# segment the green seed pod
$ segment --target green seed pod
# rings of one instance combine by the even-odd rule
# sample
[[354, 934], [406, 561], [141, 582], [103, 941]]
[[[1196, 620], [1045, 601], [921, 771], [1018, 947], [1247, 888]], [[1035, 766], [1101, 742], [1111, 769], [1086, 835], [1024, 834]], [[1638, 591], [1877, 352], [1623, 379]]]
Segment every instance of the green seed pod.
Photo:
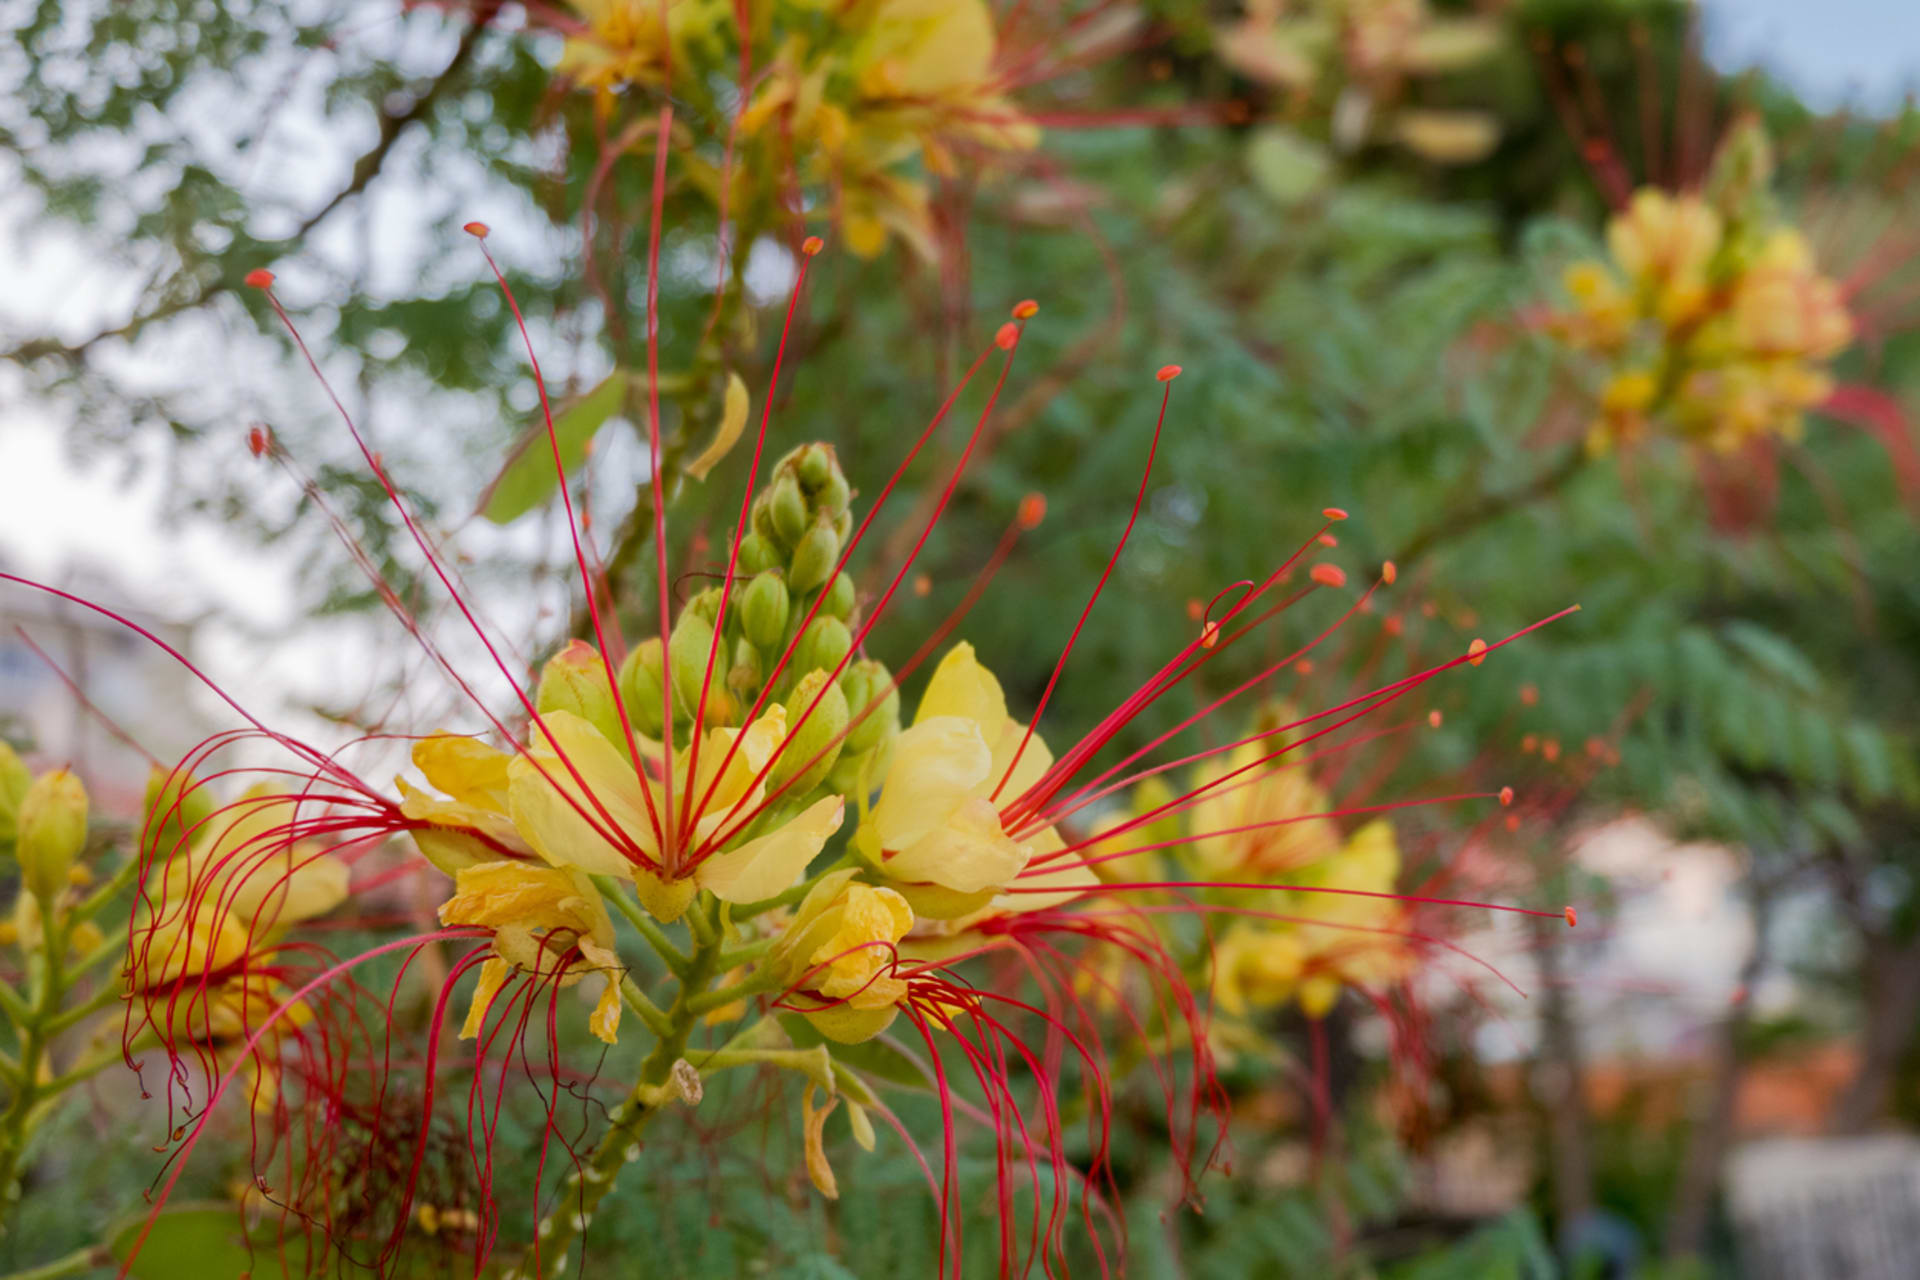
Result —
[[634, 730], [651, 738], [660, 739], [663, 729], [664, 668], [661, 643], [657, 638], [649, 638], [635, 647], [622, 665], [619, 674], [621, 694]]
[[747, 534], [741, 541], [737, 558], [737, 572], [748, 575], [756, 575], [780, 564], [780, 555], [770, 540], [756, 532]]
[[808, 522], [807, 507], [798, 484], [791, 471], [784, 471], [776, 478], [771, 492], [770, 505], [773, 527], [780, 545], [791, 547], [806, 533]]
[[787, 627], [791, 610], [791, 596], [780, 569], [771, 569], [757, 574], [742, 594], [739, 609], [739, 615], [744, 633], [756, 646], [771, 651], [778, 647]]
[[852, 637], [844, 622], [830, 616], [816, 616], [797, 640], [790, 670], [796, 675], [813, 671], [834, 671], [851, 650]]
[[793, 554], [788, 580], [792, 591], [798, 594], [807, 594], [825, 584], [834, 573], [840, 550], [840, 540], [829, 521], [823, 518], [815, 521], [800, 540]]
[[727, 665], [722, 657], [716, 657], [709, 676], [709, 657], [716, 636], [712, 623], [691, 607], [682, 613], [669, 638], [668, 655], [675, 695], [676, 720], [689, 719], [700, 713], [702, 683], [706, 686], [704, 725], [711, 726], [731, 723], [735, 704], [724, 686]]
[[[848, 735], [849, 749], [865, 751], [899, 732], [899, 693], [888, 668], [878, 660], [867, 659], [852, 664], [843, 679], [852, 712], [859, 719]], [[869, 714], [860, 715], [876, 699], [881, 704]]]
[[588, 721], [610, 741], [624, 745], [625, 735], [613, 694], [613, 683], [601, 654], [589, 644], [574, 639], [543, 666], [536, 693], [536, 707], [540, 712], [567, 711]]
[[18, 815], [17, 853], [25, 886], [37, 899], [50, 900], [68, 885], [68, 872], [77, 860], [86, 840], [89, 799], [79, 779], [69, 771], [59, 768], [35, 779], [22, 799]]
[[851, 617], [856, 600], [856, 589], [852, 579], [846, 572], [839, 572], [826, 590], [822, 608], [823, 613], [845, 621]]
[[829, 774], [841, 751], [841, 738], [847, 727], [849, 715], [847, 701], [837, 682], [830, 681], [827, 672], [816, 670], [804, 676], [786, 701], [787, 723], [795, 727], [782, 747], [770, 774], [770, 790], [777, 789], [791, 779], [796, 779], [788, 789], [788, 795], [803, 796]]
[[10, 745], [0, 740], [0, 847], [10, 847], [16, 835], [19, 807], [32, 781], [31, 772]]
[[795, 462], [795, 469], [802, 486], [810, 494], [816, 492], [829, 482], [838, 469], [830, 447], [823, 444], [816, 443], [801, 447]]

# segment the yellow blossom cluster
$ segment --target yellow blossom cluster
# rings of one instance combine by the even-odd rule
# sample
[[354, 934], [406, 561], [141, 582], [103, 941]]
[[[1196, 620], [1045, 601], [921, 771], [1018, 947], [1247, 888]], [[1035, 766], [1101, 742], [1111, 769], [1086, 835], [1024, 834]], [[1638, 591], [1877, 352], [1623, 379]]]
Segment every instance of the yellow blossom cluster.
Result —
[[[688, 178], [748, 226], [803, 188], [824, 193], [809, 212], [832, 219], [855, 254], [873, 257], [895, 236], [929, 257], [934, 251], [927, 178], [956, 173], [955, 148], [1021, 152], [1037, 145], [1040, 131], [1004, 96], [992, 12], [984, 0], [860, 0], [828, 6], [813, 0], [756, 0], [744, 30], [726, 0], [577, 0], [556, 72], [568, 83], [593, 93], [603, 114], [612, 113], [624, 92], [672, 86], [676, 98], [694, 97], [725, 121], [732, 164], [690, 147], [681, 156]], [[709, 81], [752, 65], [753, 78], [733, 95], [708, 95]]]
[[1853, 326], [1836, 282], [1821, 273], [1803, 233], [1776, 220], [1750, 187], [1723, 183], [1704, 191], [1672, 192], [1642, 188], [1607, 226], [1607, 258], [1579, 260], [1566, 268], [1562, 280], [1571, 306], [1551, 317], [1551, 330], [1567, 344], [1596, 358], [1601, 369], [1588, 445], [1597, 452], [1632, 443], [1658, 427], [1720, 452], [1732, 451], [1758, 436], [1798, 437], [1804, 411], [1825, 401], [1834, 386], [1826, 365], [1852, 341]]

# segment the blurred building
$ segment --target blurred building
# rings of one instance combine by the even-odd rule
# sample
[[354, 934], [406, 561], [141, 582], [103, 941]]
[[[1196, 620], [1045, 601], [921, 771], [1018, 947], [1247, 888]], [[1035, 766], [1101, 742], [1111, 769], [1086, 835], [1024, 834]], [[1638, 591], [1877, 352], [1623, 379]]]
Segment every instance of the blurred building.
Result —
[[[100, 813], [129, 818], [138, 812], [152, 756], [169, 763], [212, 730], [197, 680], [154, 642], [112, 619], [45, 593], [17, 586], [0, 593], [0, 733], [37, 766], [68, 765], [83, 777]], [[104, 570], [90, 567], [68, 571], [52, 584], [124, 615], [185, 655], [193, 651], [193, 624], [158, 616], [143, 609], [135, 593]]]

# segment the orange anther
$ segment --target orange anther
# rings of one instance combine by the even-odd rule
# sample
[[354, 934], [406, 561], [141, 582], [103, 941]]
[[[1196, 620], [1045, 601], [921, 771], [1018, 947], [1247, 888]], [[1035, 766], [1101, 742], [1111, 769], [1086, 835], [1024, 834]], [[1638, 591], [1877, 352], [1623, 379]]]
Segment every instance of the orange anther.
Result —
[[1336, 507], [1327, 507], [1322, 510], [1323, 517], [1331, 521], [1342, 521], [1348, 518], [1348, 512], [1344, 509]]
[[1310, 676], [1314, 669], [1314, 665], [1311, 659], [1302, 658], [1294, 664], [1294, 668], [1297, 674], [1304, 676]]
[[1204, 625], [1200, 642], [1203, 648], [1210, 649], [1216, 645], [1218, 640], [1219, 624], [1209, 619]]
[[1443, 724], [1443, 716], [1441, 710], [1435, 709], [1429, 711], [1427, 718], [1431, 728], [1438, 729]]
[[1468, 660], [1470, 664], [1476, 667], [1483, 663], [1488, 646], [1483, 639], [1475, 638], [1468, 647]]
[[823, 240], [818, 236], [808, 236], [802, 243], [800, 252], [809, 257], [815, 255], [820, 252], [823, 247]]
[[469, 221], [463, 225], [463, 230], [474, 237], [483, 239], [490, 234], [490, 227], [486, 223], [479, 221]]
[[1001, 326], [996, 335], [995, 342], [998, 347], [1003, 350], [1012, 350], [1018, 341], [1019, 333], [1018, 327], [1013, 322], [1007, 322]]
[[271, 288], [275, 280], [274, 273], [264, 268], [257, 268], [248, 272], [244, 278], [244, 283], [250, 287], [264, 290]]
[[1322, 563], [1313, 565], [1309, 573], [1311, 580], [1323, 586], [1337, 588], [1345, 585], [1346, 577], [1344, 570], [1334, 565]]
[[263, 425], [255, 425], [248, 429], [247, 437], [249, 452], [256, 458], [263, 456], [271, 450], [273, 445], [271, 429]]
[[1577, 914], [1576, 909], [1571, 905], [1564, 907], [1564, 917], [1569, 927], [1577, 927]]
[[1028, 299], [1017, 303], [1012, 309], [1012, 314], [1015, 319], [1020, 320], [1029, 319], [1039, 311], [1039, 305], [1036, 300]]
[[1022, 498], [1018, 511], [1018, 522], [1022, 528], [1030, 530], [1038, 526], [1044, 519], [1047, 505], [1044, 495], [1037, 493], [1029, 493]]
[[928, 574], [923, 573], [916, 576], [913, 583], [913, 590], [916, 596], [924, 598], [929, 595], [932, 589], [932, 581]]
[[1156, 379], [1163, 383], [1170, 382], [1182, 372], [1182, 366], [1175, 364], [1169, 364], [1160, 368], [1156, 374]]
[[1381, 576], [1383, 582], [1388, 585], [1392, 585], [1397, 580], [1397, 567], [1393, 561], [1389, 560], [1382, 563]]
[[1520, 693], [1520, 699], [1523, 705], [1530, 706], [1538, 705], [1539, 697], [1539, 691], [1537, 686], [1530, 683], [1522, 686]]

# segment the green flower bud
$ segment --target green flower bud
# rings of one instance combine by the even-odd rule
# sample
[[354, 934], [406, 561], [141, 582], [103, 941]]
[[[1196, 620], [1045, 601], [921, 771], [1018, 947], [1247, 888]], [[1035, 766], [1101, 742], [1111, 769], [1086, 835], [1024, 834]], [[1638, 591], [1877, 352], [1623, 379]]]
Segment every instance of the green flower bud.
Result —
[[828, 791], [853, 799], [864, 793], [870, 797], [878, 781], [878, 773], [869, 768], [874, 756], [871, 751], [857, 751], [846, 743], [826, 781]]
[[796, 643], [790, 669], [796, 674], [818, 670], [831, 672], [835, 670], [851, 650], [852, 638], [845, 622], [829, 616], [816, 616], [801, 635]]
[[[851, 711], [858, 720], [849, 733], [848, 744], [850, 750], [865, 751], [899, 732], [899, 693], [888, 667], [876, 660], [868, 659], [852, 663], [842, 680]], [[878, 699], [879, 704], [871, 713], [859, 718], [864, 710]]]
[[822, 604], [822, 613], [845, 620], [850, 619], [856, 600], [856, 589], [852, 579], [846, 572], [839, 572], [826, 590], [825, 598]]
[[663, 723], [664, 668], [661, 642], [656, 638], [650, 638], [637, 645], [629, 654], [619, 672], [620, 690], [634, 731], [655, 739], [662, 738]]
[[758, 690], [763, 681], [764, 671], [760, 652], [752, 642], [743, 637], [734, 643], [731, 667], [727, 676], [728, 687], [740, 696], [741, 701], [746, 701], [751, 694]]
[[16, 836], [19, 807], [32, 781], [31, 772], [10, 745], [0, 740], [0, 846], [10, 846]]
[[780, 541], [772, 517], [771, 491], [762, 491], [754, 500], [751, 510], [751, 527], [753, 534], [772, 547], [776, 547]]
[[834, 531], [844, 545], [851, 533], [853, 525], [851, 510], [842, 510], [833, 520]]
[[739, 615], [744, 633], [756, 646], [771, 651], [779, 647], [789, 621], [791, 597], [782, 573], [777, 569], [770, 569], [757, 575], [742, 594]]
[[573, 640], [545, 663], [536, 692], [536, 707], [540, 712], [567, 711], [588, 721], [612, 742], [624, 746], [625, 738], [608, 668], [599, 652], [585, 641]]
[[781, 545], [792, 546], [805, 534], [808, 524], [807, 508], [798, 483], [790, 471], [783, 471], [774, 482], [769, 503], [773, 527]]
[[756, 575], [780, 564], [780, 553], [769, 539], [756, 532], [750, 532], [741, 541], [737, 558], [737, 572], [749, 575]]
[[156, 766], [150, 771], [145, 790], [143, 838], [149, 855], [164, 859], [172, 857], [182, 846], [198, 837], [216, 807], [207, 788], [196, 785], [189, 775]]
[[722, 593], [721, 588], [716, 587], [707, 589], [694, 596], [682, 612], [696, 615], [708, 624], [710, 629], [718, 626], [719, 615]]
[[17, 853], [25, 886], [36, 897], [49, 900], [67, 886], [69, 869], [74, 865], [84, 845], [87, 831], [88, 799], [81, 781], [67, 769], [58, 769], [36, 778], [21, 801], [18, 817]]
[[714, 646], [715, 634], [712, 623], [691, 607], [682, 613], [669, 638], [668, 657], [675, 694], [676, 718], [690, 718], [699, 713], [703, 680], [706, 688], [704, 724], [710, 726], [732, 723], [735, 703], [724, 687], [727, 665], [722, 657], [716, 657], [709, 675], [709, 655]]
[[805, 445], [799, 451], [794, 465], [801, 483], [808, 493], [814, 493], [826, 484], [838, 469], [830, 446], [820, 443]]
[[814, 496], [818, 508], [836, 517], [848, 512], [851, 496], [850, 487], [844, 475], [836, 466], [832, 471], [827, 481]]
[[770, 773], [770, 791], [797, 777], [787, 793], [803, 796], [829, 774], [841, 751], [841, 738], [847, 727], [849, 716], [847, 701], [837, 682], [830, 681], [827, 671], [815, 670], [804, 676], [786, 701], [787, 723], [793, 727]]
[[809, 593], [826, 583], [833, 574], [840, 551], [840, 541], [829, 520], [823, 518], [815, 521], [800, 540], [793, 554], [788, 581], [792, 591], [799, 594]]

